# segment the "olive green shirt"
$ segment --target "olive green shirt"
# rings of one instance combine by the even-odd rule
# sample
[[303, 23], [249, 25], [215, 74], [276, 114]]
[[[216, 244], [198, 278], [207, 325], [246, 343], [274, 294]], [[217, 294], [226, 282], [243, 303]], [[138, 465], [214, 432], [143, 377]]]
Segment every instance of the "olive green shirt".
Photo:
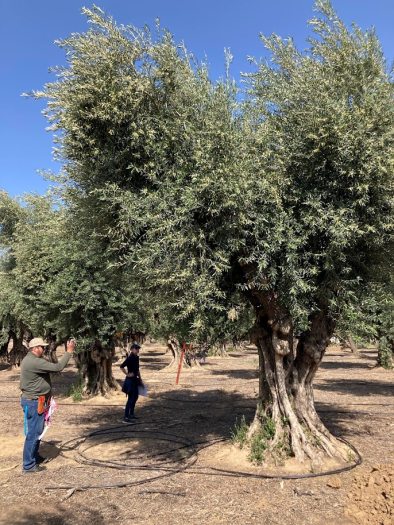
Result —
[[26, 399], [37, 399], [39, 396], [49, 394], [51, 390], [51, 380], [50, 373], [62, 371], [70, 360], [72, 354], [67, 351], [58, 363], [52, 363], [41, 357], [37, 357], [30, 351], [22, 361], [21, 365], [20, 382], [20, 388], [22, 392], [22, 397]]

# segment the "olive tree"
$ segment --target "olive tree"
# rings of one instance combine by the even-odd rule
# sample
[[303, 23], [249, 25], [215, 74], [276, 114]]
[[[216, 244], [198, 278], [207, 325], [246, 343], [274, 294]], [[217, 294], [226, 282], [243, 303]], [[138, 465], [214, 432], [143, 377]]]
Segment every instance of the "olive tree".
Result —
[[[283, 40], [275, 35], [262, 40], [271, 53], [271, 62], [259, 64], [258, 71], [250, 77], [250, 98], [251, 144], [254, 149], [256, 193], [263, 202], [264, 194], [258, 190], [269, 182], [276, 199], [275, 216], [267, 225], [267, 213], [257, 213], [253, 233], [253, 249], [247, 251], [241, 264], [246, 292], [256, 307], [256, 339], [261, 358], [261, 407], [255, 416], [258, 425], [262, 414], [274, 418], [276, 429], [274, 441], [287, 431], [295, 457], [314, 459], [322, 451], [331, 456], [343, 456], [343, 447], [324, 427], [314, 407], [312, 383], [338, 318], [341, 302], [349, 298], [354, 287], [367, 286], [388, 256], [392, 226], [393, 126], [393, 87], [378, 40], [373, 31], [364, 32], [355, 26], [350, 31], [336, 15], [327, 1], [319, 1], [320, 16], [310, 21], [315, 34], [304, 53], [297, 50], [292, 40]], [[296, 352], [292, 342], [295, 328], [299, 334]], [[259, 208], [257, 199], [255, 210], [265, 209], [265, 202]]]
[[267, 447], [272, 451], [285, 443], [297, 460], [317, 462], [327, 456], [346, 461], [349, 450], [324, 427], [314, 407], [312, 384], [342, 307], [357, 286], [365, 286], [388, 254], [392, 215], [393, 122], [392, 85], [376, 35], [354, 27], [349, 30], [338, 18], [327, 1], [318, 1], [319, 15], [310, 22], [315, 34], [304, 53], [296, 49], [292, 41], [273, 35], [262, 40], [272, 56], [271, 62], [258, 62], [256, 72], [249, 76], [244, 101], [239, 104], [235, 87], [228, 77], [211, 83], [206, 66], [195, 61], [183, 46], [177, 46], [167, 31], [155, 35], [129, 27], [119, 27], [99, 10], [85, 11], [93, 27], [84, 34], [74, 35], [60, 43], [67, 51], [68, 66], [58, 72], [58, 79], [35, 96], [48, 98], [47, 114], [59, 144], [57, 154], [64, 164], [62, 177], [64, 197], [71, 211], [85, 218], [86, 225], [105, 241], [118, 266], [131, 273], [142, 292], [162, 300], [168, 315], [197, 341], [215, 327], [223, 314], [230, 320], [234, 310], [254, 308], [253, 338], [260, 354], [260, 394], [256, 415], [248, 435], [258, 434], [267, 423], [273, 431]]
[[29, 336], [28, 326], [23, 317], [21, 293], [13, 274], [16, 264], [15, 256], [13, 248], [13, 241], [18, 222], [25, 216], [25, 210], [19, 201], [10, 197], [5, 191], [0, 191], [0, 357], [11, 367], [20, 365], [20, 363], [27, 351], [24, 345], [24, 339]]
[[[13, 228], [9, 251], [3, 255], [3, 265], [10, 259], [9, 271], [4, 273], [2, 281], [5, 285], [0, 293], [5, 296], [1, 308], [3, 324], [5, 328], [7, 319], [14, 319], [33, 334], [42, 335], [53, 342], [53, 347], [65, 342], [71, 336], [78, 340], [76, 360], [83, 379], [83, 390], [85, 394], [106, 394], [112, 390], [118, 390], [119, 386], [112, 374], [112, 360], [114, 356], [114, 339], [116, 331], [127, 328], [126, 322], [136, 325], [141, 322], [141, 317], [135, 307], [131, 276], [125, 281], [124, 274], [110, 267], [110, 258], [99, 238], [85, 232], [82, 224], [76, 223], [61, 202], [49, 194], [44, 196], [27, 195]], [[17, 202], [8, 198], [9, 205], [18, 206]]]

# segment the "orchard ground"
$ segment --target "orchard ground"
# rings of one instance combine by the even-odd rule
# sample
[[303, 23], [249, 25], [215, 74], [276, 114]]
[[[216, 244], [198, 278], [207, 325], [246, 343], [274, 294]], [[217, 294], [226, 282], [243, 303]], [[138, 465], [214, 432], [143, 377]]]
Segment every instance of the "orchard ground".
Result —
[[[146, 343], [141, 351], [141, 374], [149, 389], [149, 397], [139, 399], [136, 412], [139, 418], [133, 425], [121, 424], [125, 396], [120, 392], [108, 398], [96, 398], [75, 403], [67, 394], [78, 375], [72, 360], [63, 373], [54, 377], [54, 392], [59, 405], [53, 423], [45, 437], [40, 452], [50, 458], [45, 471], [27, 475], [21, 473], [21, 457], [24, 438], [22, 411], [19, 405], [19, 370], [0, 371], [0, 404], [2, 412], [0, 423], [0, 524], [88, 525], [115, 524], [219, 524], [316, 525], [351, 524], [392, 525], [394, 521], [394, 398], [393, 372], [374, 367], [376, 356], [375, 349], [362, 349], [358, 357], [336, 346], [329, 347], [315, 382], [315, 398], [318, 411], [330, 431], [352, 443], [363, 457], [363, 465], [342, 474], [295, 480], [266, 479], [258, 476], [268, 469], [250, 464], [244, 451], [231, 446], [230, 437], [236, 421], [244, 416], [249, 423], [253, 418], [257, 393], [257, 352], [253, 346], [241, 352], [231, 352], [227, 358], [210, 358], [200, 367], [182, 370], [180, 384], [175, 386], [176, 369], [164, 368], [171, 360], [164, 347], [154, 343]], [[116, 379], [122, 380], [119, 357], [113, 366]]]

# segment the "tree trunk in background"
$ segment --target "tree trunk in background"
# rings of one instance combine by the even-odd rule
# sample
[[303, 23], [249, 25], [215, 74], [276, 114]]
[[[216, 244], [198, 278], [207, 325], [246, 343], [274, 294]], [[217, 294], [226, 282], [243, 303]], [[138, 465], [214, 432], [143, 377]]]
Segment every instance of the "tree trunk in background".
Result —
[[143, 332], [135, 330], [132, 327], [125, 332], [124, 333], [126, 337], [126, 341], [127, 351], [129, 351], [133, 343], [137, 343], [137, 344], [141, 345], [145, 342], [146, 338], [146, 334]]
[[217, 343], [214, 346], [210, 347], [208, 351], [211, 356], [220, 357], [228, 357], [227, 348], [227, 341], [221, 341]]
[[[174, 367], [178, 366], [181, 358], [182, 348], [179, 341], [176, 337], [172, 335], [168, 337], [167, 344], [167, 349], [171, 351], [172, 356], [172, 360], [166, 368]], [[188, 368], [196, 366], [200, 366], [200, 364], [196, 349], [191, 344], [187, 344], [183, 360], [182, 367]]]
[[90, 348], [77, 354], [76, 361], [83, 383], [83, 395], [92, 396], [100, 394], [104, 396], [108, 395], [112, 391], [119, 391], [121, 388], [115, 379], [112, 372], [112, 360], [115, 354], [115, 347], [112, 345], [107, 347], [103, 347], [100, 341], [96, 340]]
[[357, 355], [359, 354], [357, 346], [352, 337], [350, 334], [346, 334], [344, 338], [344, 345], [342, 346], [349, 348], [353, 354]]
[[377, 365], [382, 367], [386, 369], [392, 369], [394, 366], [394, 337], [389, 335], [381, 336], [378, 343], [378, 352]]
[[167, 342], [167, 349], [170, 350], [172, 356], [172, 360], [166, 368], [175, 367], [179, 365], [181, 355], [181, 351], [180, 347], [179, 342], [174, 336], [169, 336]]
[[287, 312], [280, 308], [274, 295], [254, 293], [251, 299], [256, 311], [256, 320], [253, 332], [253, 339], [258, 348], [259, 358], [259, 401], [254, 420], [249, 430], [249, 439], [268, 426], [271, 432], [266, 444], [269, 452], [275, 453], [276, 449], [285, 447], [300, 462], [310, 460], [314, 468], [319, 468], [319, 462], [325, 458], [330, 457], [343, 461], [347, 461], [349, 449], [329, 432], [321, 421], [315, 409], [312, 383], [334, 329], [333, 323], [323, 311], [315, 313], [310, 320], [310, 329], [300, 335], [295, 356], [293, 346], [293, 323]]
[[4, 363], [5, 365], [8, 361], [8, 350], [11, 340], [11, 332], [9, 332], [8, 335], [8, 337], [5, 343], [0, 346], [0, 358]]
[[45, 351], [45, 356], [50, 362], [54, 363], [58, 363], [58, 360], [56, 352], [57, 347], [62, 343], [58, 342], [53, 334], [50, 334], [46, 336], [46, 340], [49, 344]]
[[24, 343], [29, 341], [32, 337], [31, 332], [26, 329], [23, 324], [20, 324], [18, 332], [10, 331], [10, 341], [12, 341], [11, 345], [8, 346], [8, 352], [7, 361], [10, 368], [19, 367], [21, 362], [26, 355], [28, 351], [28, 347]]

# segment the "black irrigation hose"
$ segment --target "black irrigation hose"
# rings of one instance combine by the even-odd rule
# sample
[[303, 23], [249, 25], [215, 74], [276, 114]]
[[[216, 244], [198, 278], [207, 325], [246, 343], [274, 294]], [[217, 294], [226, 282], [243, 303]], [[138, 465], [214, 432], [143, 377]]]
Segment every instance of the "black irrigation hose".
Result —
[[361, 455], [355, 447], [349, 442], [343, 438], [337, 437], [335, 438], [346, 444], [356, 455], [356, 460], [354, 464], [339, 468], [318, 473], [298, 474], [280, 475], [260, 474], [256, 474], [245, 472], [240, 472], [210, 467], [209, 468], [221, 474], [236, 477], [249, 477], [261, 479], [293, 480], [298, 479], [304, 479], [320, 477], [343, 473], [344, 472], [349, 471], [362, 464], [363, 460]]
[[[203, 442], [194, 442], [184, 437], [164, 432], [155, 432], [166, 436], [166, 440], [171, 442], [182, 443], [184, 447], [192, 446], [192, 453], [187, 459], [191, 461], [178, 468], [174, 468], [159, 466], [144, 465], [136, 466], [112, 462], [103, 462], [99, 460], [87, 460], [88, 464], [99, 466], [104, 466], [121, 470], [129, 469], [138, 470], [164, 470], [164, 473], [143, 480], [135, 481], [124, 481], [119, 483], [96, 485], [85, 485], [77, 487], [68, 485], [64, 486], [57, 486], [45, 487], [49, 490], [64, 489], [85, 490], [95, 488], [116, 488], [144, 484], [155, 480], [182, 472], [189, 474], [211, 475], [260, 479], [292, 480], [314, 478], [343, 473], [349, 471], [362, 464], [362, 457], [356, 448], [345, 439], [337, 437], [338, 440], [346, 444], [354, 453], [356, 457], [356, 461], [351, 465], [318, 473], [280, 475], [276, 475], [265, 473], [256, 474], [242, 471], [235, 471], [210, 467], [202, 467], [210, 470], [212, 472], [202, 472], [202, 470], [191, 469], [187, 471], [197, 460], [197, 453], [201, 450], [209, 447], [221, 442], [226, 441], [226, 437]], [[125, 434], [134, 427], [123, 428], [121, 427], [111, 427], [101, 430], [92, 432], [84, 436], [70, 440], [64, 443], [63, 447], [72, 442], [79, 442], [80, 447], [88, 438], [101, 435], [107, 435], [115, 433], [123, 433], [122, 437], [109, 440], [123, 439]], [[139, 433], [154, 434], [154, 431], [137, 431]], [[198, 444], [205, 445], [197, 450], [196, 447]], [[82, 463], [86, 463], [85, 459]]]
[[[148, 430], [134, 430], [133, 428], [132, 433], [136, 436], [154, 434], [156, 439], [159, 441], [165, 441], [173, 443], [179, 443], [181, 446], [160, 453], [152, 454], [146, 456], [151, 458], [165, 454], [185, 448], [192, 449], [189, 457], [181, 458], [178, 462], [184, 461], [195, 455], [196, 451], [193, 442], [187, 438], [181, 439], [176, 435], [163, 432], [156, 432]], [[151, 465], [131, 465], [117, 461], [112, 461], [92, 460], [85, 455], [84, 452], [98, 445], [97, 443], [93, 443], [82, 450], [78, 450], [78, 454], [82, 458], [84, 462], [96, 465], [100, 464], [114, 468], [129, 469], [139, 469], [142, 467], [151, 467]], [[123, 434], [119, 437], [111, 438], [98, 444], [107, 443], [126, 439], [127, 429], [116, 430], [116, 426], [114, 431], [103, 433], [104, 435], [118, 433]], [[164, 465], [173, 461], [169, 459], [161, 461], [158, 465]], [[138, 459], [144, 455], [142, 454], [138, 455], [134, 454], [132, 459]], [[99, 434], [91, 433], [87, 438], [93, 435], [101, 435]]]
[[[124, 481], [119, 483], [95, 485], [69, 486], [54, 486], [46, 487], [47, 490], [65, 489], [84, 490], [95, 488], [103, 489], [108, 488], [117, 488], [144, 484], [158, 479], [170, 476], [183, 471], [192, 465], [197, 461], [197, 457], [193, 441], [183, 438], [183, 443], [186, 440], [190, 442], [189, 446], [193, 446], [193, 454], [188, 458], [190, 462], [177, 468], [142, 466], [136, 466], [133, 470], [152, 470], [156, 471], [160, 470], [165, 472], [143, 480], [133, 481]], [[90, 437], [108, 434], [115, 432], [124, 434], [133, 427], [112, 427], [92, 432], [87, 435], [72, 439], [64, 443], [63, 446], [73, 442], [79, 441], [81, 445]], [[115, 468], [118, 470], [130, 469], [134, 467], [124, 464], [114, 465], [105, 465], [105, 463], [98, 460], [92, 460], [87, 463], [101, 467], [104, 466]], [[168, 441], [179, 441], [179, 436], [172, 434], [160, 432], [161, 435], [165, 434], [168, 438]], [[86, 461], [78, 461], [82, 463], [86, 463]]]

